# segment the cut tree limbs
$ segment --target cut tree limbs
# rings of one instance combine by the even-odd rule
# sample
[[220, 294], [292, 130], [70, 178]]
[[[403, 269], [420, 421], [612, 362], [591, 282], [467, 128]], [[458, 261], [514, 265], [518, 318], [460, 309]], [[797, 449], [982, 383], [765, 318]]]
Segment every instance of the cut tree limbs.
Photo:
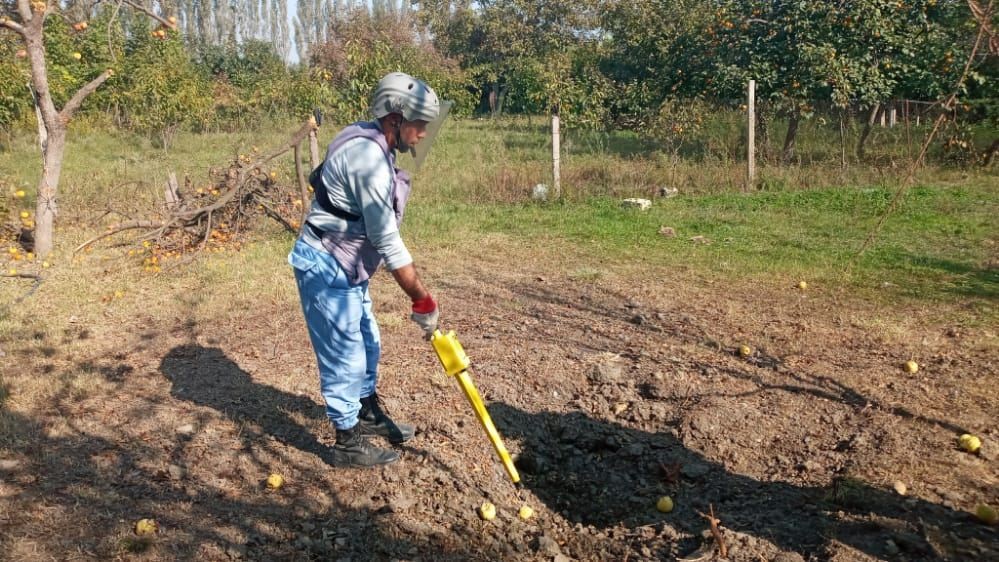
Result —
[[[298, 228], [297, 217], [288, 219], [271, 197], [290, 196], [276, 189], [277, 185], [267, 171], [267, 165], [277, 158], [291, 151], [297, 152], [301, 142], [318, 126], [311, 117], [285, 142], [255, 160], [248, 156], [238, 156], [216, 181], [217, 198], [205, 205], [202, 196], [184, 198], [181, 192], [180, 198], [166, 206], [163, 217], [131, 220], [110, 225], [101, 233], [80, 244], [73, 252], [77, 252], [100, 240], [128, 231], [141, 230], [138, 241], [156, 240], [163, 250], [182, 252], [204, 249], [212, 238], [228, 239], [240, 229], [255, 209], [259, 209], [291, 231]], [[304, 199], [298, 204], [305, 205]]]

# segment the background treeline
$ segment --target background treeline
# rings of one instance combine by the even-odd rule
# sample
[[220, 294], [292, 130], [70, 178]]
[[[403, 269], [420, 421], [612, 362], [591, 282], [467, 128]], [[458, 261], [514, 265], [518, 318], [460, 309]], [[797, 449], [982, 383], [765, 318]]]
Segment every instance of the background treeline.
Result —
[[[87, 100], [84, 117], [168, 139], [176, 129], [215, 130], [249, 126], [265, 118], [302, 117], [318, 106], [340, 123], [363, 115], [368, 94], [377, 77], [396, 68], [427, 78], [464, 115], [487, 112], [541, 114], [558, 107], [567, 125], [575, 127], [634, 129], [663, 140], [695, 133], [718, 107], [739, 108], [749, 79], [757, 79], [761, 135], [765, 140], [776, 122], [782, 125], [784, 157], [792, 156], [799, 123], [821, 116], [823, 121], [856, 118], [890, 100], [936, 100], [956, 89], [962, 100], [955, 123], [997, 125], [997, 62], [986, 44], [978, 49], [964, 83], [959, 85], [980, 26], [964, 0], [835, 0], [820, 2], [757, 0], [485, 0], [429, 1], [255, 0], [170, 0], [146, 4], [157, 12], [177, 18], [177, 31], [152, 27], [148, 19], [110, 2], [70, 1], [46, 27], [50, 85], [58, 103], [107, 67], [116, 70], [110, 82]], [[0, 129], [33, 125], [34, 112], [22, 48], [13, 33], [0, 33]], [[3, 14], [15, 14], [13, 0], [1, 0]], [[992, 28], [999, 28], [996, 14], [991, 15]]]

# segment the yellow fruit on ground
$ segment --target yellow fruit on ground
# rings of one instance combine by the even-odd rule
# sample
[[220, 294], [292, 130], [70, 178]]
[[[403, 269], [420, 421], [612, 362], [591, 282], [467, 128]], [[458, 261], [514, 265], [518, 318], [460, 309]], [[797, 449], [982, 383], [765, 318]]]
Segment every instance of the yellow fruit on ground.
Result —
[[747, 357], [752, 354], [752, 350], [749, 346], [745, 345], [741, 345], [739, 348], [739, 355], [743, 357]]
[[10, 268], [8, 274], [11, 276], [16, 276], [18, 272], [17, 271], [16, 269], [12, 268]]
[[82, 54], [79, 52], [74, 52], [72, 56], [73, 56], [74, 59], [79, 60], [82, 58]]
[[25, 219], [29, 218], [30, 217], [30, 213], [27, 211], [21, 211], [20, 214], [20, 218]]
[[493, 520], [496, 516], [496, 509], [495, 505], [487, 501], [482, 504], [479, 509], [479, 514], [483, 519], [488, 521]]
[[977, 506], [975, 514], [980, 521], [989, 525], [996, 525], [999, 521], [999, 511], [984, 503]]
[[797, 285], [799, 289], [803, 290], [807, 289], [808, 286], [806, 281], [802, 280]]
[[134, 532], [139, 535], [147, 535], [156, 533], [158, 530], [158, 525], [154, 519], [147, 519], [149, 518], [137, 521], [134, 528]]
[[961, 449], [970, 453], [975, 453], [980, 449], [981, 443], [979, 437], [969, 434], [964, 434], [959, 437], [958, 442]]
[[527, 505], [523, 505], [519, 510], [518, 515], [521, 519], [526, 520], [530, 519], [534, 514], [534, 509]]
[[42, 267], [45, 268], [49, 268], [51, 264], [47, 261], [43, 261], [42, 263]]
[[283, 478], [280, 474], [274, 473], [269, 475], [266, 481], [266, 484], [269, 489], [278, 489], [283, 486], [284, 482]]
[[668, 496], [662, 496], [657, 502], [656, 506], [657, 510], [663, 513], [668, 513], [672, 511], [674, 507], [674, 503], [672, 499]]
[[27, 252], [25, 256], [25, 258], [29, 261], [33, 261], [35, 257], [34, 253], [32, 252]]
[[16, 198], [24, 198], [26, 194], [24, 190], [17, 190], [14, 195], [15, 195]]
[[912, 360], [908, 360], [904, 365], [904, 369], [907, 373], [914, 374], [919, 370], [919, 366], [917, 362]]

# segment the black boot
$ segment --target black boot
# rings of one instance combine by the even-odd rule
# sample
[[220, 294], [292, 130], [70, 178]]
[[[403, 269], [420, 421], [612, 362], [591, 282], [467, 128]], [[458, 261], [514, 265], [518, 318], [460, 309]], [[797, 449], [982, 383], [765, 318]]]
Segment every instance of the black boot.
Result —
[[364, 435], [375, 435], [385, 437], [391, 444], [400, 444], [412, 438], [415, 433], [415, 428], [411, 425], [393, 422], [382, 409], [377, 393], [365, 398], [360, 399], [361, 407], [358, 426]]
[[333, 448], [334, 463], [339, 466], [368, 467], [392, 463], [398, 461], [400, 457], [394, 450], [378, 448], [369, 443], [362, 433], [360, 423], [347, 430], [336, 429], [336, 442]]

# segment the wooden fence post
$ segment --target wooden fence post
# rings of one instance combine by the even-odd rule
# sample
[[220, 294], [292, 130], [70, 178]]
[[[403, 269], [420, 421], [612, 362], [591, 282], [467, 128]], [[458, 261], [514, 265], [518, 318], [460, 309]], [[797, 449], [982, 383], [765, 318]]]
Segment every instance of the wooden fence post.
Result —
[[316, 168], [321, 163], [319, 151], [317, 132], [318, 128], [322, 123], [322, 115], [318, 107], [314, 112], [312, 119], [316, 126], [309, 132], [310, 162], [310, 172]]
[[554, 198], [558, 199], [561, 195], [560, 174], [560, 128], [559, 105], [555, 104], [552, 110], [552, 150], [553, 190]]
[[753, 188], [755, 184], [755, 88], [756, 84], [755, 80], [750, 80], [748, 85], [747, 98], [747, 112], [748, 116], [747, 127], [747, 176], [746, 189], [749, 190]]

